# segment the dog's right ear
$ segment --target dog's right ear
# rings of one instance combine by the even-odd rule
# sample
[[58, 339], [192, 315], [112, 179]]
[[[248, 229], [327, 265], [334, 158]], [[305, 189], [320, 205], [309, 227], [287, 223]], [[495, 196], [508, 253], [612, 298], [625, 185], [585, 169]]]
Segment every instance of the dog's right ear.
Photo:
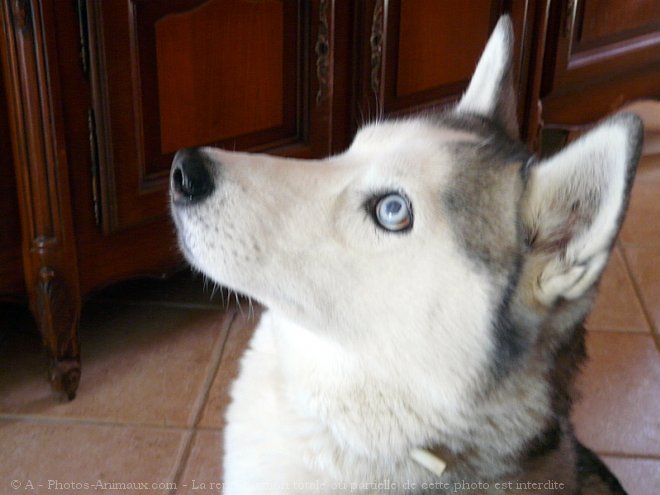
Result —
[[514, 90], [512, 69], [514, 33], [511, 20], [508, 15], [504, 15], [499, 20], [493, 31], [477, 66], [474, 74], [466, 91], [456, 107], [455, 112], [460, 113], [476, 114], [493, 120], [501, 124], [510, 136], [514, 138], [519, 137], [516, 109], [516, 98]]
[[531, 166], [522, 206], [523, 224], [530, 248], [531, 262], [528, 266], [528, 282], [535, 300], [547, 308], [560, 299], [573, 300], [582, 296], [596, 284], [604, 268], [627, 206], [633, 176], [640, 156], [643, 137], [642, 121], [634, 114], [620, 114], [609, 119], [557, 154]]

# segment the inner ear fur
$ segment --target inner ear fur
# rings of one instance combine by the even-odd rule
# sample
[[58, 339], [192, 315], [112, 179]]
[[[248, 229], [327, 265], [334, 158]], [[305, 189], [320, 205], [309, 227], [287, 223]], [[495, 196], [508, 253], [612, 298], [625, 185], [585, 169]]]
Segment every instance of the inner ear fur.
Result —
[[620, 114], [607, 120], [554, 156], [531, 166], [522, 208], [523, 224], [529, 242], [534, 270], [533, 290], [535, 299], [542, 304], [551, 305], [561, 298], [570, 300], [579, 298], [596, 284], [605, 266], [613, 244], [621, 226], [628, 203], [632, 181], [640, 155], [643, 136], [641, 120], [633, 114]]

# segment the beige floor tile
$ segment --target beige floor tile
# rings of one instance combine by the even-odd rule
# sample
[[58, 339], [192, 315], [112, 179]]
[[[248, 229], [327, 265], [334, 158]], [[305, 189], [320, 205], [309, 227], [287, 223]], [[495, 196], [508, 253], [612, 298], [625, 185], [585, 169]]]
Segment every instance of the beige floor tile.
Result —
[[200, 430], [195, 435], [187, 462], [177, 483], [177, 495], [214, 494], [221, 493], [222, 473], [222, 432]]
[[619, 249], [615, 248], [611, 255], [610, 260], [600, 284], [596, 301], [586, 323], [586, 327], [590, 330], [613, 330], [647, 332], [648, 326], [643, 311], [639, 302]]
[[[180, 431], [129, 427], [0, 421], [0, 443], [3, 453], [3, 459], [0, 463], [0, 493], [65, 494], [119, 493], [123, 494], [168, 493], [168, 484], [172, 484], [184, 445], [185, 432]], [[120, 483], [148, 483], [149, 490], [140, 489], [139, 485], [133, 485], [133, 489], [99, 490], [99, 483], [116, 483], [107, 487], [121, 488]]]
[[0, 414], [19, 414], [92, 419], [99, 421], [182, 426], [192, 425], [200, 408], [219, 355], [233, 313], [207, 310], [188, 310], [159, 307], [91, 303], [86, 306], [81, 324], [81, 334], [83, 365], [82, 379], [76, 400], [66, 403], [54, 402], [44, 377], [43, 366], [34, 364], [43, 353], [39, 345], [16, 352], [16, 345], [25, 347], [25, 342], [0, 348]]
[[660, 246], [660, 154], [653, 157], [654, 163], [647, 163], [639, 168], [632, 191], [630, 204], [626, 219], [623, 225], [620, 238], [624, 245], [643, 246]]
[[660, 331], [660, 247], [656, 248], [634, 248], [630, 247], [625, 249], [625, 253], [633, 276], [640, 290], [644, 305], [652, 320], [656, 332]]
[[230, 330], [223, 352], [221, 362], [210, 390], [208, 399], [202, 414], [199, 426], [210, 428], [222, 428], [225, 424], [225, 411], [229, 401], [229, 388], [232, 382], [238, 374], [240, 358], [247, 347], [262, 310], [256, 305], [254, 315], [243, 314], [237, 316]]
[[660, 484], [660, 460], [656, 459], [630, 458], [626, 458], [605, 456], [601, 458], [617, 477], [629, 494], [634, 495], [657, 495]]
[[577, 383], [584, 397], [575, 406], [573, 417], [578, 437], [588, 446], [598, 452], [631, 455], [660, 456], [660, 377], [660, 356], [650, 335], [614, 332], [588, 332], [587, 347], [590, 359]]

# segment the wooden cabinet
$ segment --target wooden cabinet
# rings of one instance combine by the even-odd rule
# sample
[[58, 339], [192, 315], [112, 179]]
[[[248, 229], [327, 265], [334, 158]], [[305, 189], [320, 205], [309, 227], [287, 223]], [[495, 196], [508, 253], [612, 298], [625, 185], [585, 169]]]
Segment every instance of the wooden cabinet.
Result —
[[23, 270], [22, 271], [20, 224], [16, 188], [16, 183], [11, 145], [11, 138], [9, 130], [9, 119], [3, 78], [0, 73], [0, 297], [15, 296], [24, 293]]
[[544, 23], [546, 45], [539, 97], [542, 104], [542, 118], [547, 126], [569, 126], [587, 124], [620, 107], [626, 102], [643, 97], [660, 98], [660, 3], [656, 0], [563, 0], [550, 4], [554, 7], [548, 11]]
[[[321, 157], [345, 149], [360, 124], [375, 118], [396, 116], [447, 105], [457, 100], [465, 88], [487, 39], [501, 13], [511, 13], [516, 36], [514, 65], [522, 133], [534, 138], [539, 122], [571, 123], [594, 118], [627, 97], [656, 94], [660, 85], [645, 76], [657, 73], [658, 2], [641, 0], [632, 9], [621, 12], [622, 0], [611, 15], [600, 1], [465, 0], [101, 0], [0, 0], [3, 32], [0, 44], [7, 95], [7, 108], [21, 217], [24, 284], [51, 355], [51, 382], [72, 398], [81, 375], [77, 325], [81, 302], [86, 295], [110, 283], [135, 276], [163, 274], [181, 266], [168, 213], [168, 172], [174, 152], [181, 147], [208, 145], [300, 157]], [[3, 220], [14, 233], [18, 226], [14, 199], [2, 193]], [[8, 265], [5, 251], [18, 255], [14, 234], [0, 237], [0, 271]], [[13, 181], [10, 168], [3, 164], [0, 188]], [[582, 95], [593, 84], [594, 101], [593, 109]]]
[[515, 55], [515, 68], [521, 115], [526, 103], [527, 69], [531, 52], [531, 31], [526, 27], [535, 3], [523, 0], [469, 0], [458, 2], [427, 0], [397, 0], [385, 1], [370, 0], [356, 4], [355, 14], [358, 24], [357, 40], [353, 56], [358, 55], [355, 88], [356, 112], [350, 126], [353, 133], [360, 123], [375, 117], [393, 117], [445, 106], [457, 101], [465, 89], [492, 29], [501, 15], [507, 12], [512, 18], [516, 38]]
[[364, 2], [362, 25], [358, 38], [363, 43], [361, 64], [363, 68], [359, 75], [360, 109], [365, 116], [394, 116], [456, 101], [465, 89], [492, 29], [500, 16], [506, 12], [511, 13], [516, 33], [516, 72], [521, 73], [524, 16], [528, 1], [469, 0], [453, 2], [430, 0], [393, 0], [386, 2], [378, 1]]
[[302, 157], [321, 156], [330, 152], [330, 26], [333, 18], [327, 2], [217, 0], [213, 1], [183, 0], [160, 2], [151, 0], [81, 2], [87, 9], [82, 14], [87, 39], [92, 102], [91, 110], [98, 174], [97, 216], [105, 234], [136, 226], [166, 213], [169, 170], [174, 153], [181, 147], [209, 145], [241, 149], [260, 150]]

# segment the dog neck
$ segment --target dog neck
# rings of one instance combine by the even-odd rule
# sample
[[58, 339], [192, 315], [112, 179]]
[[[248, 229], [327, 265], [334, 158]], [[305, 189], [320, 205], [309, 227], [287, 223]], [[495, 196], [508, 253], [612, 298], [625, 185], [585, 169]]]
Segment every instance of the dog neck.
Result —
[[[390, 381], [374, 378], [369, 370], [352, 367], [351, 355], [340, 349], [336, 353], [349, 363], [328, 358], [334, 351], [332, 341], [318, 338], [315, 333], [291, 324], [275, 312], [266, 314], [277, 329], [277, 347], [286, 351], [286, 358], [278, 362], [290, 396], [296, 396], [306, 409], [304, 414], [332, 415], [341, 436], [339, 444], [357, 446], [357, 451], [376, 447], [379, 451], [373, 455], [387, 457], [387, 452], [402, 452], [414, 429], [402, 430], [399, 435], [389, 435], [384, 439], [378, 428], [365, 428], [365, 417], [378, 417], [382, 410], [381, 398], [388, 398], [387, 403], [396, 406], [386, 412], [398, 418], [395, 424], [404, 425], [418, 419], [435, 424], [437, 434], [435, 443], [417, 445], [416, 449], [407, 451], [414, 461], [436, 474], [443, 470], [442, 479], [463, 480], [473, 479], [494, 480], [525, 472], [557, 474], [556, 479], [567, 478], [561, 469], [570, 469], [570, 465], [559, 460], [570, 455], [573, 444], [567, 418], [570, 405], [570, 386], [575, 365], [583, 353], [581, 332], [575, 332], [569, 342], [556, 346], [551, 360], [531, 350], [518, 364], [518, 372], [502, 376], [470, 398], [470, 404], [446, 416], [437, 416], [418, 396], [429, 397], [422, 387], [418, 394], [397, 395], [399, 390], [390, 387]], [[355, 393], [364, 389], [380, 391], [375, 401], [355, 402]], [[309, 380], [310, 373], [322, 373], [328, 388], [318, 389], [319, 380]], [[317, 412], [313, 407], [322, 403], [326, 409]], [[347, 376], [357, 383], [353, 388], [342, 388], [352, 383]], [[360, 414], [343, 414], [358, 409]], [[531, 463], [535, 469], [522, 468]], [[544, 346], [538, 346], [538, 352], [543, 352]], [[314, 394], [323, 394], [320, 401]], [[394, 408], [400, 404], [407, 404], [399, 409]], [[405, 421], [400, 419], [399, 414], [404, 414]], [[338, 375], [337, 369], [345, 370]]]
[[[487, 414], [473, 417], [470, 423], [481, 424], [485, 431], [482, 435], [472, 434], [473, 440], [460, 448], [439, 443], [421, 446], [426, 455], [437, 461], [424, 463], [424, 456], [413, 455], [413, 459], [437, 475], [443, 474], [443, 479], [464, 480], [473, 479], [513, 481], [533, 483], [550, 480], [562, 480], [565, 485], [565, 493], [571, 493], [576, 485], [576, 442], [569, 420], [573, 391], [573, 380], [576, 369], [584, 358], [584, 328], [578, 326], [567, 341], [555, 347], [555, 359], [549, 369], [540, 367], [544, 360], [533, 354], [520, 364], [521, 372], [506, 377], [494, 387], [480, 405]], [[536, 401], [529, 396], [534, 390], [530, 383], [542, 384], [548, 388], [541, 394], [552, 399], [548, 405], [551, 412], [536, 430], [537, 434], [520, 444], [519, 448], [502, 452], [501, 448], [509, 439], [500, 421], [508, 419], [496, 415], [503, 401], [515, 401], [523, 411], [528, 410], [522, 417], [539, 413], [533, 409], [526, 410]], [[532, 375], [543, 376], [543, 381], [532, 380], [528, 382], [525, 378]]]
[[[444, 445], [436, 444], [427, 447], [411, 449], [410, 456], [418, 463], [437, 476], [443, 475], [446, 471], [460, 473], [479, 471], [479, 465], [483, 459], [477, 448], [471, 448], [463, 452], [457, 453]], [[516, 467], [515, 472], [521, 466], [526, 463], [534, 462], [538, 463], [540, 459], [549, 458], [553, 452], [560, 448], [562, 433], [559, 422], [555, 420], [550, 423], [547, 428], [529, 442], [526, 448], [518, 456], [509, 456], [511, 464]]]

